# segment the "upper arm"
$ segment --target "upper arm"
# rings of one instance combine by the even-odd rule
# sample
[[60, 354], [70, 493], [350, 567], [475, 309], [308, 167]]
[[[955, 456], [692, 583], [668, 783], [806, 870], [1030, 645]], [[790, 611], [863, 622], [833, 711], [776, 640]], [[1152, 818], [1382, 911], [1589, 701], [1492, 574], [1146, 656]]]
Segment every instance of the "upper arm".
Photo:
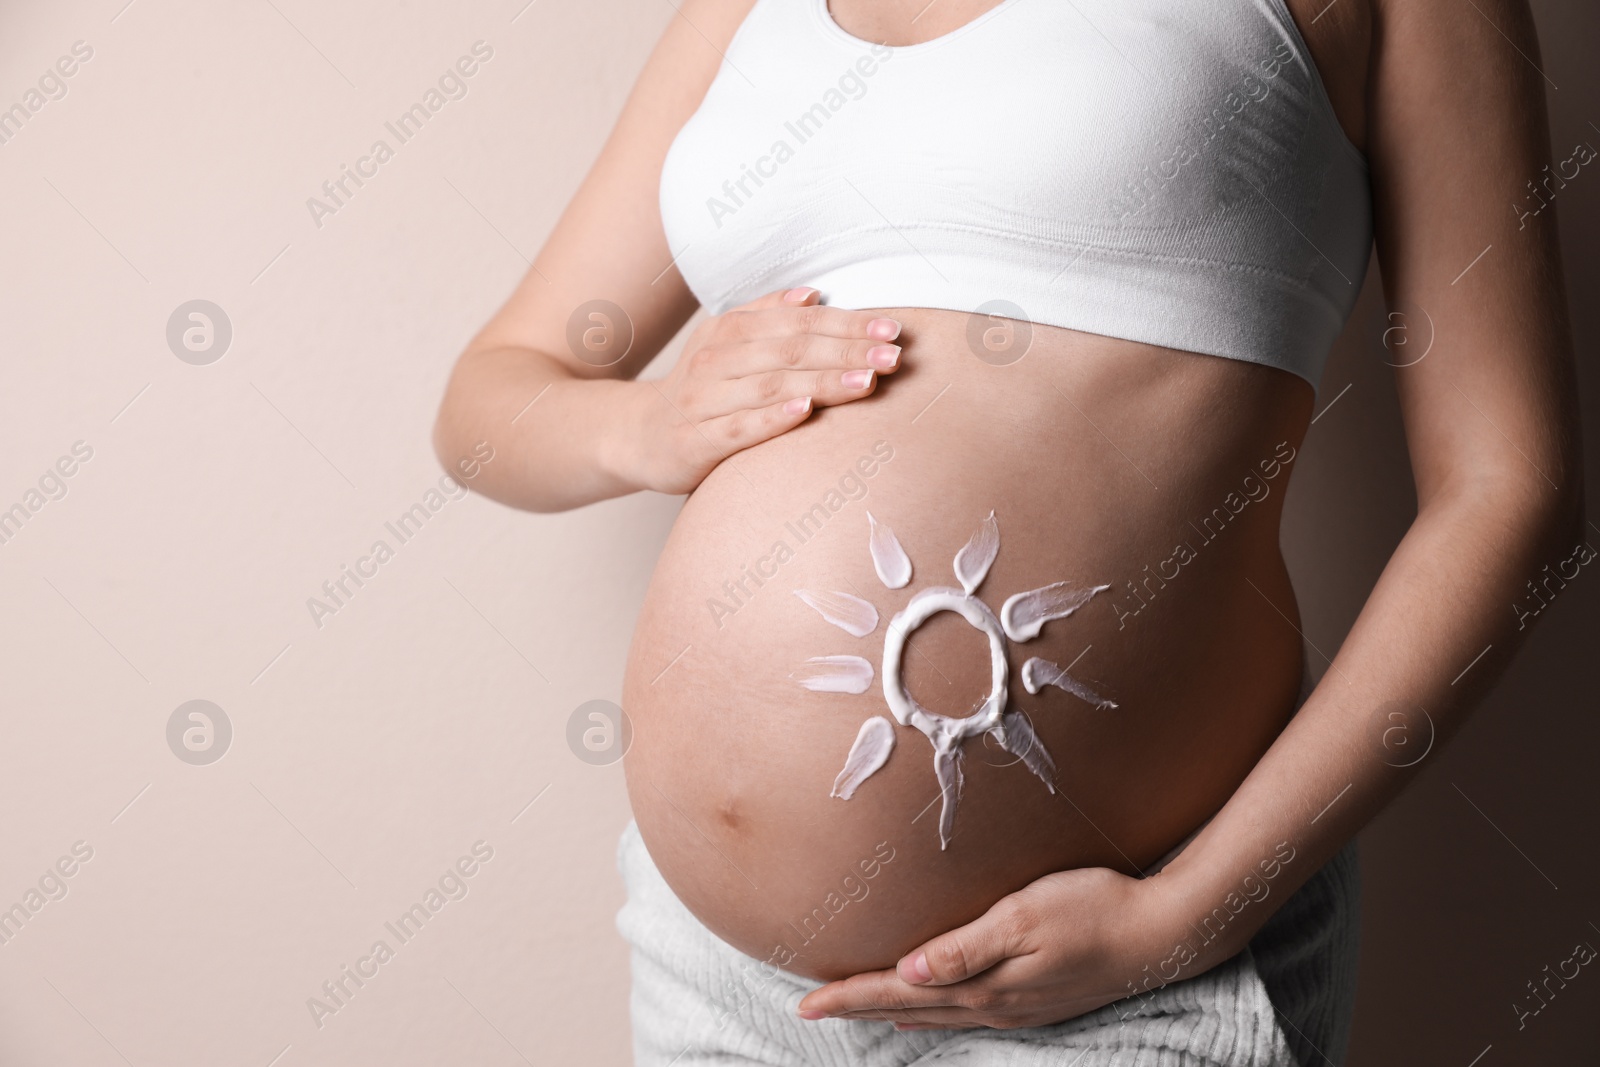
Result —
[[[498, 348], [527, 348], [555, 357], [579, 377], [631, 377], [637, 374], [689, 319], [698, 304], [675, 267], [662, 228], [658, 195], [662, 162], [674, 136], [698, 106], [721, 64], [722, 53], [754, 0], [683, 0], [636, 82], [605, 145], [521, 283], [468, 347], [468, 353]], [[583, 304], [605, 300], [622, 309], [633, 339], [625, 359], [603, 368], [577, 358], [568, 343], [568, 323]]]
[[1541, 205], [1528, 192], [1571, 153], [1550, 150], [1538, 46], [1527, 0], [1376, 0], [1368, 119], [1376, 241], [1388, 305], [1408, 334], [1408, 361], [1423, 343], [1432, 344], [1424, 358], [1395, 372], [1420, 501], [1475, 483], [1493, 482], [1528, 502], [1571, 500], [1580, 478], [1570, 336], [1553, 204], [1532, 215], [1520, 212]]

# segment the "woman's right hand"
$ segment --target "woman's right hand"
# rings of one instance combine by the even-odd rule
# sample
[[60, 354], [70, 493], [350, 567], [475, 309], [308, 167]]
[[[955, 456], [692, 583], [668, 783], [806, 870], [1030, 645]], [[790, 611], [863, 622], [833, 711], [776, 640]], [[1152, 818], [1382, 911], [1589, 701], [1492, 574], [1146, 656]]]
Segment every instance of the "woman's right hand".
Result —
[[786, 432], [806, 419], [815, 406], [844, 404], [872, 394], [879, 374], [890, 373], [899, 367], [900, 347], [890, 343], [901, 333], [898, 321], [869, 313], [819, 306], [815, 289], [799, 288], [767, 295], [701, 323], [691, 335], [676, 366], [661, 380], [647, 383], [659, 396], [648, 398], [637, 444], [642, 481], [646, 487], [676, 496], [689, 493], [729, 455]]

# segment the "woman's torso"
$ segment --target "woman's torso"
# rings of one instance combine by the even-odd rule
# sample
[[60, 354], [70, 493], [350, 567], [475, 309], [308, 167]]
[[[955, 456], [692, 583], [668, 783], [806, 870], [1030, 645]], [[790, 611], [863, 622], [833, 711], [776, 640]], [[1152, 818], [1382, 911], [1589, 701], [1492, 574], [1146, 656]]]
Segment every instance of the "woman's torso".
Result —
[[[1277, 544], [1279, 511], [1309, 407], [1307, 391], [1278, 371], [1038, 327], [1029, 354], [1009, 367], [987, 364], [968, 349], [966, 315], [905, 309], [906, 365], [870, 399], [819, 411], [805, 426], [724, 461], [686, 502], [660, 559], [637, 626], [622, 696], [635, 728], [626, 767], [636, 820], [658, 866], [687, 906], [725, 940], [763, 960], [781, 943], [804, 953], [788, 970], [832, 976], [886, 965], [921, 940], [974, 918], [999, 897], [1050, 871], [1102, 864], [1131, 872], [1157, 859], [1222, 804], [1287, 720], [1301, 674], [1293, 597]], [[1026, 712], [1060, 772], [1058, 796], [986, 738], [966, 742], [965, 780], [949, 848], [941, 850], [932, 745], [917, 731], [899, 726], [891, 759], [847, 801], [828, 795], [864, 719], [885, 714], [880, 657], [888, 620], [919, 588], [955, 584], [951, 560], [993, 509], [1001, 550], [978, 595], [997, 613], [1007, 596], [1056, 582], [1112, 586], [1070, 617], [1046, 623], [1039, 638], [1010, 647], [1011, 703]], [[907, 690], [930, 711], [959, 716], [989, 691], [989, 652], [980, 634], [944, 612], [911, 635], [904, 661]], [[860, 655], [875, 666], [873, 685], [862, 695], [806, 691], [794, 676], [811, 656]], [[876, 605], [881, 621], [865, 639], [833, 626], [794, 595], [794, 589], [852, 592]], [[868, 552], [868, 512], [892, 528], [914, 565], [910, 585], [884, 589]], [[1030, 696], [1019, 682], [1024, 660], [1038, 655], [1120, 705], [1101, 710], [1055, 687]], [[868, 883], [856, 868], [884, 844], [895, 857]], [[833, 912], [854, 885], [872, 895]], [[816, 908], [830, 916], [826, 937], [817, 934]]]
[[[622, 696], [635, 730], [625, 769], [639, 829], [669, 884], [700, 919], [737, 948], [796, 972], [828, 978], [886, 966], [919, 941], [976, 917], [1000, 897], [1051, 871], [1102, 864], [1132, 873], [1156, 860], [1222, 804], [1287, 721], [1300, 678], [1299, 620], [1277, 542], [1281, 504], [1312, 403], [1311, 390], [1284, 370], [1055, 326], [1018, 323], [966, 311], [888, 308], [903, 324], [904, 365], [869, 399], [819, 411], [804, 426], [724, 461], [685, 503], [655, 572], [635, 633]], [[1055, 793], [987, 736], [965, 742], [964, 781], [949, 847], [941, 849], [933, 746], [916, 730], [897, 725], [891, 758], [846, 801], [828, 795], [864, 720], [887, 713], [881, 685], [883, 639], [890, 619], [921, 588], [956, 585], [951, 560], [992, 510], [1000, 530], [1000, 551], [978, 594], [996, 613], [1009, 595], [1057, 582], [1110, 588], [1009, 651], [1010, 704], [1026, 714], [1057, 769]], [[990, 659], [983, 637], [955, 615], [941, 612], [912, 634], [904, 660], [907, 690], [932, 712], [961, 716], [989, 691]], [[863, 694], [808, 692], [796, 679], [809, 657], [864, 656], [876, 673]], [[840, 630], [792, 594], [797, 590], [848, 591], [875, 604], [880, 621], [865, 638]], [[869, 513], [896, 533], [914, 568], [905, 588], [885, 589], [868, 554]], [[1056, 687], [1028, 694], [1020, 670], [1031, 656], [1056, 664], [1119, 706], [1097, 708]]]

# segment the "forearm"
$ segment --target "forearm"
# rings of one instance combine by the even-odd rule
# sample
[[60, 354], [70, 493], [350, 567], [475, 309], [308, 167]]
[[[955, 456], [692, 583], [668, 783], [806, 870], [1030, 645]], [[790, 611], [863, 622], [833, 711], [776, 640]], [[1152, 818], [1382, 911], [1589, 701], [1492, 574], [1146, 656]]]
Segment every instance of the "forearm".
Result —
[[434, 448], [442, 464], [457, 477], [485, 441], [493, 449], [493, 461], [479, 464], [469, 484], [474, 491], [513, 507], [540, 512], [562, 511], [645, 488], [629, 449], [630, 427], [637, 430], [642, 391], [652, 389], [647, 383], [606, 378], [581, 379], [554, 359], [532, 350], [503, 348], [472, 352], [462, 358], [452, 375], [433, 431]]
[[[1200, 971], [1239, 950], [1280, 904], [1392, 799], [1457, 729], [1527, 635], [1532, 621], [1513, 607], [1530, 599], [1527, 585], [1569, 559], [1582, 539], [1579, 498], [1543, 490], [1468, 490], [1426, 503], [1393, 556], [1349, 635], [1309, 700], [1216, 817], [1158, 878], [1166, 880], [1175, 909], [1196, 923], [1229, 900], [1252, 899], [1192, 966]], [[1294, 850], [1292, 862], [1271, 864], [1283, 842]]]

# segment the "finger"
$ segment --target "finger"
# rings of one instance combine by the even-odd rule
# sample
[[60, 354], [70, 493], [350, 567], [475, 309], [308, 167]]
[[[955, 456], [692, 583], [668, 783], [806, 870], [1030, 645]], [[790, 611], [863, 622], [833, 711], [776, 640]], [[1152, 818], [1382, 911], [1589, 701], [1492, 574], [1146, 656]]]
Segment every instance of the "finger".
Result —
[[1032, 919], [1013, 896], [1004, 898], [978, 919], [967, 925], [939, 936], [903, 957], [897, 965], [896, 971], [901, 980], [912, 985], [940, 986], [963, 981], [988, 969], [1008, 958], [1027, 953], [1027, 937], [1032, 928]]
[[780, 338], [799, 333], [816, 333], [840, 338], [892, 342], [900, 335], [901, 325], [897, 320], [868, 311], [857, 311], [831, 307], [811, 302], [799, 306], [779, 306], [730, 311], [716, 318], [712, 332], [718, 343], [729, 344], [744, 341]]
[[807, 419], [815, 406], [810, 396], [798, 396], [757, 408], [742, 410], [706, 421], [697, 428], [700, 434], [718, 448], [726, 456], [777, 436], [798, 425]]
[[709, 350], [714, 354], [710, 363], [705, 369], [720, 377], [731, 379], [776, 370], [808, 370], [866, 368], [889, 373], [899, 366], [901, 349], [898, 345], [866, 338], [841, 338], [826, 334], [799, 332], [784, 337], [718, 344]]
[[954, 999], [948, 991], [909, 985], [900, 980], [893, 970], [861, 973], [823, 986], [807, 994], [797, 1007], [804, 1017], [816, 1012], [828, 1016], [839, 1016], [847, 1013], [904, 1010], [926, 1007], [953, 1005]]
[[845, 371], [810, 371], [802, 372], [774, 371], [746, 377], [712, 387], [713, 391], [706, 404], [708, 416], [711, 412], [727, 414], [742, 410], [753, 409], [808, 395], [818, 406], [835, 405], [863, 398], [874, 392], [878, 381], [877, 373], [870, 369], [854, 369]]

